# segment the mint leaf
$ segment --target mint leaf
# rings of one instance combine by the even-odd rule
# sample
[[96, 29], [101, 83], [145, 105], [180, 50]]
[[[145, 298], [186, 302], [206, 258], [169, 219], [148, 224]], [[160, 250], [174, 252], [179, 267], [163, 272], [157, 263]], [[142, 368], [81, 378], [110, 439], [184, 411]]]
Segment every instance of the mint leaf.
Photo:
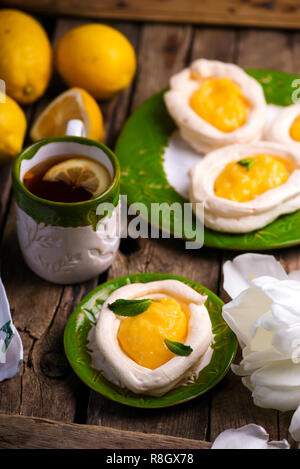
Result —
[[166, 345], [170, 351], [177, 355], [183, 356], [187, 356], [191, 354], [193, 350], [192, 347], [191, 347], [180, 342], [173, 341], [169, 339], [166, 338], [164, 341]]
[[152, 302], [152, 299], [129, 300], [123, 299], [118, 299], [113, 303], [108, 305], [109, 309], [118, 315], [131, 317], [136, 316], [142, 313], [148, 309]]
[[258, 160], [255, 158], [245, 158], [247, 159], [243, 159], [237, 162], [240, 166], [242, 166], [246, 167], [248, 171], [249, 171], [256, 162]]

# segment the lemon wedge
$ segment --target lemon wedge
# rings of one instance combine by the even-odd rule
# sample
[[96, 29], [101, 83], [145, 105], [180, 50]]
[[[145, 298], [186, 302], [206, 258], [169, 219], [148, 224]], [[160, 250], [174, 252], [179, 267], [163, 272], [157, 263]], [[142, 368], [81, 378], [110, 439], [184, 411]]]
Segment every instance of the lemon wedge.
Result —
[[64, 161], [53, 166], [47, 171], [43, 177], [43, 181], [62, 181], [74, 188], [78, 187], [82, 187], [91, 194], [91, 197], [97, 197], [107, 189], [110, 184], [111, 180], [109, 172], [102, 164], [87, 158], [71, 158]]
[[36, 141], [45, 138], [65, 135], [67, 124], [71, 119], [79, 119], [83, 121], [87, 137], [99, 141], [103, 141], [105, 137], [105, 132], [102, 113], [98, 104], [92, 96], [84, 90], [80, 88], [72, 88], [58, 95], [44, 110], [36, 119], [31, 129], [30, 136], [33, 141]]

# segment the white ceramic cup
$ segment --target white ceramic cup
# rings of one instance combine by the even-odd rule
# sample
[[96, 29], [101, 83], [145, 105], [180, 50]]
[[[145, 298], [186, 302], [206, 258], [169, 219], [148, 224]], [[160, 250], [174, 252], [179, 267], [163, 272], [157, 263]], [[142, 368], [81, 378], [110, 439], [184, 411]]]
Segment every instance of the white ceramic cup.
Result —
[[[85, 281], [102, 273], [112, 264], [119, 246], [119, 212], [120, 208], [119, 195], [119, 186], [120, 172], [118, 160], [112, 151], [102, 144], [84, 137], [84, 127], [82, 121], [72, 120], [67, 125], [66, 136], [45, 139], [37, 142], [22, 151], [15, 161], [13, 172], [13, 182], [14, 192], [17, 208], [17, 229], [19, 242], [24, 259], [30, 268], [39, 276], [51, 282], [62, 284], [71, 284]], [[107, 190], [96, 198], [82, 202], [70, 203], [55, 202], [40, 198], [31, 193], [24, 185], [23, 181], [25, 173], [36, 165], [46, 160], [65, 154], [75, 155], [88, 157], [103, 164], [109, 171], [111, 178], [111, 183]], [[108, 205], [112, 208], [108, 212], [102, 209]]]

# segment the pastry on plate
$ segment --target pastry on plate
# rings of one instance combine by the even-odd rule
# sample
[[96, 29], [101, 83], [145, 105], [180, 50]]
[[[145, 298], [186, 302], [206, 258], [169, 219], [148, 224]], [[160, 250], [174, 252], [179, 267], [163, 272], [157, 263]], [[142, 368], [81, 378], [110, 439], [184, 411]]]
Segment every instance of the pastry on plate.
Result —
[[300, 155], [300, 103], [297, 103], [283, 108], [281, 109], [269, 127], [267, 133], [267, 139], [271, 141], [278, 142], [289, 146], [296, 152]]
[[121, 384], [135, 393], [147, 394], [153, 396], [160, 396], [172, 389], [184, 379], [192, 376], [210, 346], [212, 339], [212, 327], [209, 315], [205, 305], [206, 298], [181, 281], [171, 279], [144, 283], [134, 283], [119, 288], [110, 295], [103, 305], [97, 321], [95, 336], [97, 346], [111, 370], [119, 380]]
[[202, 208], [197, 203], [204, 204], [204, 225], [216, 231], [235, 233], [245, 233], [261, 228], [272, 222], [281, 215], [293, 212], [300, 209], [300, 156], [289, 147], [273, 142], [260, 142], [249, 144], [234, 144], [211, 152], [190, 170], [190, 200], [193, 205], [194, 212], [202, 215]]
[[223, 146], [235, 143], [248, 143], [260, 140], [266, 122], [267, 112], [266, 103], [261, 85], [237, 65], [204, 59], [198, 59], [187, 68], [171, 77], [170, 82], [170, 88], [164, 95], [165, 103], [169, 113], [179, 128], [182, 138], [186, 141], [199, 153], [205, 153]]

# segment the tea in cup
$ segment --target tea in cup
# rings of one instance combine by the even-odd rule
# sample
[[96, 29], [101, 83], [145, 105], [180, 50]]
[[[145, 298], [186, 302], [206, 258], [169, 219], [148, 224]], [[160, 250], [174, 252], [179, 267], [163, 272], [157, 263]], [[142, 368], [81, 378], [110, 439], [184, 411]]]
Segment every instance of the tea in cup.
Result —
[[[26, 263], [39, 276], [51, 282], [65, 284], [82, 282], [102, 273], [112, 264], [119, 246], [119, 214], [120, 172], [118, 160], [114, 153], [103, 144], [81, 136], [65, 135], [67, 136], [49, 138], [36, 142], [21, 152], [15, 162], [13, 172], [13, 186], [17, 209], [17, 228], [19, 243]], [[101, 210], [101, 206], [112, 207], [109, 211]]]

